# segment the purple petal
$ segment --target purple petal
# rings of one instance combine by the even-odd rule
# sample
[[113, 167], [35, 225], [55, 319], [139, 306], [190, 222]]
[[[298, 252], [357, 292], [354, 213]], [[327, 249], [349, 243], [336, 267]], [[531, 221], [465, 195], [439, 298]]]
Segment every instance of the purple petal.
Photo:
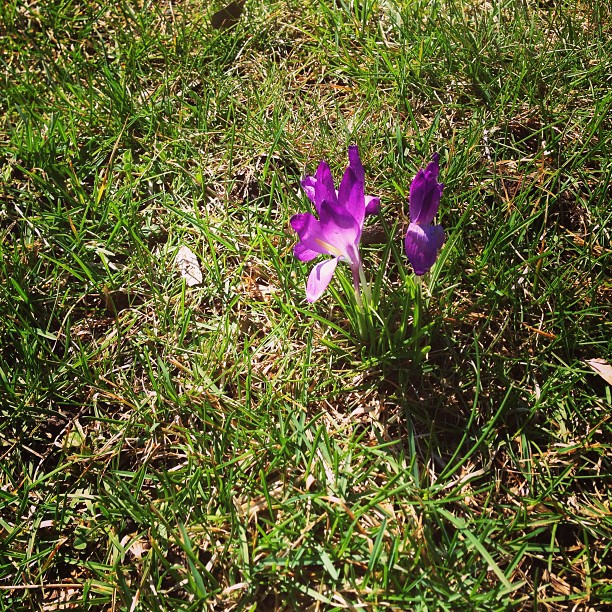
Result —
[[428, 165], [425, 170], [421, 169], [418, 171], [411, 184], [410, 189], [410, 219], [412, 223], [417, 223], [423, 225], [429, 225], [433, 220], [438, 210], [443, 188], [443, 185], [437, 182], [437, 178], [439, 173], [439, 157], [437, 153], [433, 155], [433, 160]]
[[360, 180], [363, 184], [365, 181], [365, 172], [359, 156], [358, 149], [357, 145], [351, 145], [348, 150], [349, 166], [353, 171], [358, 180]]
[[320, 210], [321, 220], [317, 220], [311, 213], [299, 213], [291, 217], [290, 224], [297, 233], [300, 241], [294, 248], [294, 255], [303, 262], [314, 258], [313, 254], [327, 254], [336, 257], [342, 257], [349, 261], [353, 260], [351, 253], [358, 252], [358, 246], [361, 234], [361, 228], [356, 222], [352, 215], [342, 207], [323, 201]]
[[299, 242], [295, 244], [293, 252], [295, 257], [299, 260], [304, 262], [309, 261], [317, 257], [320, 253], [312, 250], [306, 247], [303, 242]]
[[311, 213], [299, 213], [292, 216], [290, 220], [291, 227], [297, 232], [300, 242], [294, 246], [294, 255], [302, 261], [308, 261], [318, 254], [326, 254], [337, 255], [337, 253], [332, 253], [326, 247], [321, 224]]
[[308, 278], [306, 290], [307, 301], [311, 303], [316, 301], [323, 293], [329, 284], [332, 278], [339, 260], [338, 257], [321, 262], [314, 266]]
[[361, 231], [365, 214], [365, 201], [363, 180], [359, 180], [352, 168], [348, 167], [345, 172], [338, 191], [338, 201], [339, 207], [343, 207], [354, 219]]
[[426, 174], [430, 172], [433, 176], [433, 178], [437, 180], [439, 173], [439, 155], [437, 152], [432, 155], [432, 160], [427, 166], [425, 170]]
[[374, 215], [380, 213], [380, 198], [372, 196], [365, 195], [365, 215]]
[[319, 213], [322, 202], [326, 202], [335, 205], [338, 201], [332, 175], [329, 166], [325, 161], [321, 161], [317, 169], [315, 179], [315, 197], [314, 201], [317, 210]]
[[301, 180], [301, 185], [310, 201], [316, 204], [315, 197], [315, 192], [316, 178], [312, 176], [308, 175]]
[[444, 242], [444, 231], [442, 226], [422, 226], [412, 222], [409, 226], [405, 239], [405, 247], [407, 256], [413, 268], [416, 275], [420, 276], [428, 272], [437, 259], [438, 253]]
[[[360, 240], [362, 227], [348, 210], [340, 206], [336, 206], [323, 202], [320, 209], [320, 227], [321, 229], [319, 238], [329, 253], [336, 256], [341, 256], [350, 261], [352, 261], [351, 253], [356, 252]], [[365, 210], [366, 209], [362, 208], [362, 217]]]
[[291, 227], [297, 233], [300, 238], [307, 233], [312, 225], [318, 223], [317, 219], [310, 213], [297, 213], [291, 217], [290, 222]]
[[[357, 179], [365, 185], [365, 172], [359, 156], [358, 148], [355, 144], [349, 147], [348, 153], [349, 161], [349, 166], [353, 171]], [[372, 215], [380, 213], [380, 198], [372, 196], [365, 195], [365, 215]]]

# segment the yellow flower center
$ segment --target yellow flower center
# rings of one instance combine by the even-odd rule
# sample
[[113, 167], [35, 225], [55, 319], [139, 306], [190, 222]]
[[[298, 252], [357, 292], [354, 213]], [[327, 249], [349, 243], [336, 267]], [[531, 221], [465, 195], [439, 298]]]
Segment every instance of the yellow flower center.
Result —
[[334, 256], [340, 257], [344, 255], [339, 249], [328, 243], [324, 241], [319, 239], [315, 239], [315, 240], [319, 245], [325, 249], [331, 254], [336, 255]]

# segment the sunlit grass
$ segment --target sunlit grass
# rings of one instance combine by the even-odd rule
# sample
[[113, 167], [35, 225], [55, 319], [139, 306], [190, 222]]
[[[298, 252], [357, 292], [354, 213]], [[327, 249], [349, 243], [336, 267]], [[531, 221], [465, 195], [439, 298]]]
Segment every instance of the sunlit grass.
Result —
[[[611, 388], [584, 363], [588, 358], [612, 359], [610, 92], [612, 14], [604, 2], [336, 2], [248, 1], [234, 29], [213, 30], [207, 3], [112, 4], [51, 0], [36, 4], [13, 0], [0, 6], [1, 64], [0, 191], [0, 609], [159, 610], [240, 609], [534, 609], [599, 608], [610, 601]], [[307, 305], [303, 288], [310, 267], [294, 260], [289, 217], [310, 207], [298, 184], [324, 157], [340, 177], [349, 143], [358, 143], [366, 171], [366, 192], [382, 196], [382, 219], [367, 220], [374, 239], [362, 250], [379, 302], [366, 337], [355, 334], [345, 268], [316, 305]], [[439, 150], [444, 194], [439, 215], [448, 236], [439, 260], [423, 284], [422, 339], [412, 342], [413, 281], [402, 249], [410, 179]], [[198, 256], [205, 282], [187, 288], [174, 262], [183, 244]]]

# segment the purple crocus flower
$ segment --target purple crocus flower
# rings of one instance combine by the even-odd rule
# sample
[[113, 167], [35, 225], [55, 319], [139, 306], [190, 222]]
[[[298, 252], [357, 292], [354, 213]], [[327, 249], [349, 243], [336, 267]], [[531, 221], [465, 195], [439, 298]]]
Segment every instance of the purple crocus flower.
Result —
[[[365, 184], [365, 172], [358, 153], [358, 147], [354, 145], [349, 147], [348, 153], [349, 159], [349, 166], [355, 174], [358, 180]], [[315, 206], [318, 213], [319, 211], [316, 196], [316, 191], [317, 175], [313, 176], [308, 175], [304, 177], [301, 182], [302, 187], [307, 196]], [[374, 196], [364, 195], [365, 205], [365, 215], [373, 215], [380, 212], [380, 198]], [[339, 193], [335, 190], [336, 195]]]
[[[301, 183], [308, 197], [314, 204], [319, 220], [312, 213], [300, 213], [293, 216], [289, 222], [298, 235], [299, 241], [294, 248], [294, 255], [301, 261], [309, 261], [321, 254], [331, 255], [333, 259], [327, 259], [315, 265], [308, 278], [306, 292], [307, 300], [312, 303], [320, 297], [329, 284], [339, 261], [347, 261], [351, 267], [356, 294], [359, 300], [359, 285], [361, 266], [359, 246], [367, 206], [364, 191], [364, 179], [365, 175], [356, 146], [350, 146], [349, 151], [349, 166], [346, 170], [337, 192], [329, 166], [325, 161], [321, 161], [314, 177], [306, 177]], [[376, 212], [380, 204], [378, 198], [369, 198], [371, 212]]]
[[410, 224], [405, 239], [405, 247], [407, 256], [417, 276], [421, 276], [428, 272], [433, 265], [444, 242], [445, 234], [441, 225], [431, 225], [438, 210], [443, 188], [443, 184], [437, 182], [439, 171], [439, 156], [436, 152], [425, 170], [419, 169], [411, 184], [409, 203]]

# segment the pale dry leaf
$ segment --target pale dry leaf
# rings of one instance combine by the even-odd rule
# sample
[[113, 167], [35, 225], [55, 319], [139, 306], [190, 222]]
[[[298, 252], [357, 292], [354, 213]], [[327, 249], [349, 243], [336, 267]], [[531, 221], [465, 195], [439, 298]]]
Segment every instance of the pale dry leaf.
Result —
[[140, 560], [151, 547], [149, 542], [146, 539], [135, 537], [138, 534], [132, 533], [133, 534], [128, 534], [123, 537], [120, 543], [124, 548], [131, 542], [128, 548], [127, 546], [126, 552], [130, 553], [133, 559]]
[[147, 541], [143, 539], [139, 539], [134, 542], [130, 548], [130, 551], [134, 559], [138, 560], [142, 558], [146, 552], [150, 549], [150, 545]]
[[593, 359], [585, 360], [585, 362], [589, 367], [609, 384], [612, 385], [612, 367], [606, 360], [599, 358], [595, 358]]
[[306, 491], [309, 491], [312, 486], [312, 485], [316, 483], [316, 479], [312, 474], [308, 474], [305, 485]]
[[79, 587], [79, 588], [67, 588], [72, 585], [67, 585], [59, 590], [52, 589], [48, 590], [49, 596], [48, 601], [45, 601], [40, 609], [44, 612], [49, 612], [61, 610], [78, 610], [78, 603], [76, 600], [80, 593], [80, 589], [80, 585], [73, 585]]
[[187, 246], [181, 246], [176, 257], [175, 262], [179, 269], [182, 276], [185, 280], [187, 285], [191, 287], [202, 283], [203, 278], [197, 257]]

